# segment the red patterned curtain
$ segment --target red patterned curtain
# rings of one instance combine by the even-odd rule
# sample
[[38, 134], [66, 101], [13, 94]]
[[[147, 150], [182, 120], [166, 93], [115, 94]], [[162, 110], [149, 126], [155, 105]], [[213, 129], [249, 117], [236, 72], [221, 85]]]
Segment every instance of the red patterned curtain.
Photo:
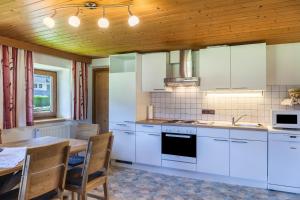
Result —
[[88, 68], [86, 63], [73, 61], [72, 71], [73, 83], [73, 120], [83, 120], [87, 119], [88, 95], [88, 81], [87, 83], [88, 77]]
[[32, 52], [19, 49], [2, 45], [2, 67], [3, 89], [3, 128], [6, 129], [14, 128], [18, 126], [17, 105], [18, 90], [17, 85], [18, 77], [17, 79], [18, 73], [18, 69], [25, 68], [26, 78], [26, 125], [33, 125], [33, 106], [32, 97], [33, 91], [32, 93], [33, 73], [33, 67]]

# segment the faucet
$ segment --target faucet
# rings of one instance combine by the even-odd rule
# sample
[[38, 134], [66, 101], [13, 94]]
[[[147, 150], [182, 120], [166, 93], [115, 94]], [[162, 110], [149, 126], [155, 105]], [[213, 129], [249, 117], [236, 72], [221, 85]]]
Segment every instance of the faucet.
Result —
[[232, 117], [232, 125], [235, 126], [237, 122], [238, 122], [243, 118], [247, 116], [249, 116], [245, 114], [240, 116], [236, 119], [234, 118], [236, 117]]

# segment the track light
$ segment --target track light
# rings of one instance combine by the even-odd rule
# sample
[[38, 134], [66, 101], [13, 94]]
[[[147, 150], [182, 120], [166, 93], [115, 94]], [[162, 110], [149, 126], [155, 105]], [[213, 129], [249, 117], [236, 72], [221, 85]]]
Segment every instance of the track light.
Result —
[[98, 26], [101, 28], [108, 28], [109, 26], [109, 21], [105, 16], [105, 8], [103, 8], [103, 13], [102, 17], [98, 20]]
[[80, 20], [78, 16], [79, 12], [79, 7], [78, 10], [76, 14], [77, 15], [70, 16], [68, 20], [69, 25], [73, 26], [74, 27], [79, 27], [80, 25]]
[[139, 18], [137, 16], [133, 15], [131, 11], [130, 10], [130, 6], [128, 6], [128, 12], [129, 16], [128, 21], [129, 26], [131, 26], [132, 27], [137, 25], [138, 23], [139, 25]]

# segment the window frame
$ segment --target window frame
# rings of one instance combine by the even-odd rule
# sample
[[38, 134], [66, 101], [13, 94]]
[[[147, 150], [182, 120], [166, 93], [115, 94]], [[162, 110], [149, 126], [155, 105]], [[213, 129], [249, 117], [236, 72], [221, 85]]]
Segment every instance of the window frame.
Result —
[[[57, 72], [55, 71], [44, 70], [38, 69], [34, 69], [34, 74], [49, 76], [51, 76], [53, 80], [52, 86], [51, 90], [52, 88], [52, 112], [34, 112], [33, 110], [33, 116], [35, 120], [51, 118], [56, 118], [57, 116]], [[33, 100], [34, 98], [34, 91], [33, 92]], [[34, 85], [36, 83], [33, 83], [33, 87]], [[33, 89], [34, 90], [34, 86]]]

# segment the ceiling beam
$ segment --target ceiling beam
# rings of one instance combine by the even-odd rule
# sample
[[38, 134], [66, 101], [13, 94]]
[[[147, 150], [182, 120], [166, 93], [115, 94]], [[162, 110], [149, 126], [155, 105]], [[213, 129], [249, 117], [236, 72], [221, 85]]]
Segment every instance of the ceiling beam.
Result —
[[13, 39], [6, 37], [0, 36], [0, 44], [28, 50], [54, 56], [63, 58], [71, 60], [75, 60], [79, 62], [82, 62], [91, 63], [92, 58], [91, 57], [83, 56], [75, 54], [62, 51], [55, 49], [29, 43]]

